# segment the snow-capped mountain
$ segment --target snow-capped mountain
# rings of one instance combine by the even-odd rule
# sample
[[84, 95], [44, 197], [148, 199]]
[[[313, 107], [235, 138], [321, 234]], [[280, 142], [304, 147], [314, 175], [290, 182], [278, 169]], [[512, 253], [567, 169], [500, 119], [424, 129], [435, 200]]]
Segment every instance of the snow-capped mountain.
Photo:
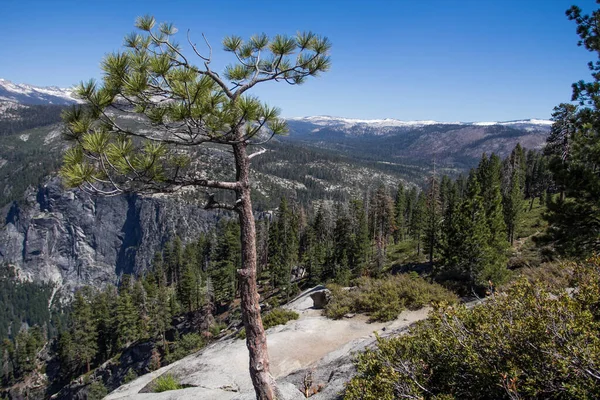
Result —
[[475, 164], [484, 152], [489, 154], [493, 152], [503, 157], [508, 156], [517, 143], [528, 149], [541, 149], [551, 129], [552, 121], [539, 119], [532, 119], [492, 122], [441, 122], [430, 120], [404, 121], [393, 119], [378, 119], [372, 120], [330, 117], [331, 116], [313, 116], [309, 117], [287, 119], [290, 135], [284, 140], [297, 141], [314, 146], [338, 151], [344, 154], [380, 161], [406, 163], [417, 163], [434, 159], [440, 164], [452, 165], [461, 168], [469, 167]]
[[22, 104], [28, 104], [37, 105], [42, 104], [65, 105], [73, 104], [79, 101], [72, 97], [72, 89], [61, 88], [53, 86], [47, 87], [38, 87], [26, 84], [16, 84], [4, 79], [0, 78], [0, 101], [5, 101]]
[[382, 119], [359, 119], [325, 116], [311, 116], [309, 117], [293, 117], [286, 120], [293, 125], [306, 124], [314, 126], [313, 132], [318, 132], [323, 128], [328, 128], [337, 131], [341, 131], [349, 135], [361, 135], [365, 134], [378, 135], [384, 135], [401, 131], [430, 126], [506, 126], [529, 131], [536, 130], [548, 130], [552, 124], [552, 121], [540, 119], [531, 119], [507, 121], [485, 122], [443, 122], [431, 120], [416, 120], [404, 121], [390, 118]]

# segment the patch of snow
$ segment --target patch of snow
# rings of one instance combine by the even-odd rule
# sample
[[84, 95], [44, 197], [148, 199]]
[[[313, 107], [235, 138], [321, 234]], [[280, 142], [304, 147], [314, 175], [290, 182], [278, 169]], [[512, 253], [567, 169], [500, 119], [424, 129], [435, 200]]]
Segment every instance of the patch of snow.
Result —
[[[553, 121], [540, 119], [532, 119], [508, 121], [492, 121], [470, 122], [462, 122], [456, 121], [450, 122], [446, 122], [431, 120], [410, 120], [406, 121], [389, 118], [381, 119], [359, 119], [338, 117], [326, 116], [311, 116], [307, 117], [291, 117], [286, 120], [293, 121], [305, 122], [320, 126], [351, 127], [359, 126], [382, 127], [418, 127], [434, 125], [470, 125], [481, 126], [504, 125], [538, 125], [547, 126], [552, 125]], [[312, 131], [318, 131], [318, 128]]]
[[22, 103], [41, 104], [73, 104], [81, 101], [73, 97], [73, 88], [59, 88], [54, 86], [46, 87], [39, 87], [27, 84], [16, 84], [5, 79], [0, 78], [0, 99], [5, 100]]
[[29, 139], [29, 134], [21, 134], [19, 137], [19, 139], [25, 142], [27, 142]]
[[473, 122], [472, 125], [479, 126], [489, 126], [498, 124], [498, 122]]

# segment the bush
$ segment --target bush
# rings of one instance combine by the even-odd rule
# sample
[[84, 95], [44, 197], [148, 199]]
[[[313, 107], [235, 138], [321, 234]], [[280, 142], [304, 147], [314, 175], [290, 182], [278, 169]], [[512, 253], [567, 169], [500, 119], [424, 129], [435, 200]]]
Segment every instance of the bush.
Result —
[[123, 383], [126, 384], [136, 379], [138, 376], [136, 372], [133, 368], [129, 368], [127, 372], [123, 379]]
[[227, 328], [227, 325], [223, 323], [214, 323], [209, 327], [209, 331], [212, 336], [212, 337], [216, 337], [220, 334], [223, 329]]
[[575, 266], [571, 264], [561, 264], [554, 262], [547, 262], [535, 267], [525, 267], [520, 269], [519, 272], [531, 282], [540, 282], [538, 283], [544, 285], [550, 290], [565, 288], [573, 285], [573, 275]]
[[378, 348], [361, 353], [356, 359], [357, 375], [347, 385], [345, 399], [356, 400], [410, 398], [435, 399], [593, 399], [600, 398], [600, 291], [600, 259], [594, 259], [575, 273], [578, 284], [572, 296], [565, 290], [550, 293], [541, 285], [522, 278], [505, 292], [491, 297], [484, 303], [470, 310], [463, 306], [443, 308], [438, 307], [429, 319], [413, 326], [409, 335], [378, 341]]
[[[294, 311], [281, 308], [277, 308], [267, 313], [263, 317], [263, 326], [265, 330], [278, 325], [282, 325], [286, 323], [291, 320], [295, 320], [299, 318], [299, 314]], [[240, 330], [237, 336], [241, 339], [245, 339], [246, 337], [245, 329], [244, 328]]]
[[204, 339], [199, 333], [191, 333], [181, 337], [175, 342], [174, 347], [170, 353], [165, 356], [165, 360], [168, 365], [173, 362], [183, 358], [199, 350], [207, 344]]
[[437, 284], [432, 284], [413, 274], [401, 274], [380, 279], [360, 278], [356, 281], [356, 287], [349, 289], [334, 285], [328, 286], [332, 293], [332, 299], [325, 309], [325, 315], [334, 319], [342, 318], [346, 313], [368, 313], [372, 321], [387, 321], [395, 319], [404, 308], [414, 310], [435, 302], [455, 303], [458, 299], [454, 294]]
[[90, 400], [100, 400], [109, 394], [107, 389], [101, 381], [94, 381], [94, 382], [90, 384], [87, 393], [87, 399]]
[[177, 390], [185, 388], [170, 374], [163, 374], [154, 381], [153, 386], [153, 392], [158, 393], [173, 390]]

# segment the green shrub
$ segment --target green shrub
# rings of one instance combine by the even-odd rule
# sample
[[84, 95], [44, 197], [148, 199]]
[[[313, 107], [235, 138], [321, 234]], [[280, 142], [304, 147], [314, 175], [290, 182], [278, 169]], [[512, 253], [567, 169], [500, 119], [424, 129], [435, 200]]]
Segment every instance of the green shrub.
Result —
[[100, 400], [107, 395], [108, 395], [108, 391], [107, 389], [101, 381], [94, 381], [94, 382], [90, 384], [87, 393], [87, 399], [90, 400]]
[[168, 365], [173, 362], [183, 358], [199, 350], [207, 344], [204, 339], [199, 333], [191, 333], [182, 336], [174, 342], [173, 348], [170, 353], [165, 356], [165, 360]]
[[153, 386], [153, 392], [158, 393], [173, 390], [177, 390], [185, 388], [170, 374], [163, 374], [154, 381]]
[[133, 368], [129, 368], [127, 372], [123, 379], [123, 383], [125, 384], [130, 382], [136, 379], [138, 376], [134, 369]]
[[[289, 320], [295, 320], [299, 318], [299, 314], [294, 311], [281, 308], [276, 308], [267, 313], [263, 317], [263, 326], [265, 330], [275, 326], [280, 325], [286, 324]], [[237, 337], [241, 339], [245, 339], [246, 337], [245, 329], [243, 327], [238, 333]]]
[[263, 324], [266, 330], [271, 327], [284, 324], [291, 320], [296, 320], [299, 318], [299, 314], [297, 312], [290, 310], [281, 308], [277, 308], [265, 314], [263, 320]]
[[213, 337], [214, 337], [218, 336], [221, 332], [221, 331], [227, 327], [227, 325], [223, 323], [214, 323], [209, 327], [209, 331]]
[[367, 313], [373, 321], [387, 321], [395, 319], [404, 308], [414, 310], [436, 302], [455, 303], [458, 299], [454, 294], [437, 284], [431, 284], [414, 274], [401, 274], [379, 279], [375, 279], [363, 277], [356, 280], [356, 287], [349, 289], [334, 285], [328, 286], [332, 293], [332, 299], [325, 309], [325, 315], [334, 319], [342, 318], [346, 313]]
[[571, 295], [565, 290], [550, 292], [545, 289], [546, 285], [533, 283], [523, 277], [506, 291], [488, 298], [486, 302], [470, 310], [463, 306], [436, 308], [429, 319], [414, 326], [409, 334], [389, 339], [379, 339], [377, 348], [360, 354], [356, 359], [357, 375], [347, 385], [345, 399], [358, 400], [407, 398], [430, 399], [600, 399], [600, 291], [600, 259], [594, 259], [575, 273], [577, 288]]

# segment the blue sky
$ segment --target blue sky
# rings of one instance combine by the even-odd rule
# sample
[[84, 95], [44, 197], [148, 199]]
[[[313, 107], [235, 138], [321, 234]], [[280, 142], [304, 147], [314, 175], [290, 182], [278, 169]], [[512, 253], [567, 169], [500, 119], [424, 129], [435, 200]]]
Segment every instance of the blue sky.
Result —
[[[549, 117], [554, 106], [570, 99], [570, 83], [590, 77], [586, 65], [594, 56], [576, 45], [575, 23], [567, 20], [564, 13], [574, 0], [342, 0], [264, 1], [260, 0], [134, 1], [1, 0], [0, 4], [1, 26], [4, 34], [0, 47], [0, 76], [13, 82], [66, 87], [100, 75], [99, 64], [104, 54], [119, 49], [124, 35], [134, 30], [133, 24], [137, 15], [152, 14], [160, 21], [172, 21], [183, 33], [189, 28], [199, 43], [203, 31], [216, 49], [224, 35], [235, 34], [246, 37], [259, 32], [293, 34], [299, 30], [311, 30], [329, 37], [333, 44], [331, 71], [298, 87], [268, 83], [253, 92], [269, 104], [279, 106], [285, 116], [330, 115], [359, 118], [433, 119], [443, 121], [483, 121]], [[594, 0], [580, 0], [575, 3], [589, 12], [596, 7]], [[225, 54], [215, 54], [215, 66], [223, 65], [229, 60]]]

